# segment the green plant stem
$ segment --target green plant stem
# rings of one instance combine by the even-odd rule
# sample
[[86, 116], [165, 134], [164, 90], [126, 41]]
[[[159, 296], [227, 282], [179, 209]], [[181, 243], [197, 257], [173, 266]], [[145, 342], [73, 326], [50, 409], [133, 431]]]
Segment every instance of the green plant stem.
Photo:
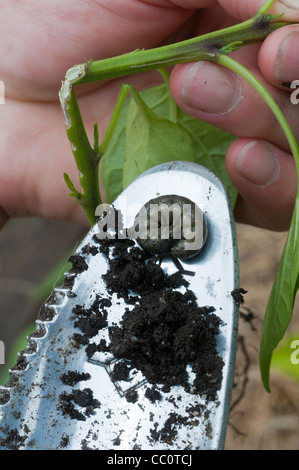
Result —
[[111, 118], [109, 124], [102, 142], [100, 146], [100, 152], [102, 156], [106, 151], [112, 138], [118, 119], [127, 97], [129, 89], [128, 85], [124, 84], [121, 87], [117, 101]]
[[85, 130], [75, 93], [73, 88], [68, 101], [68, 110], [69, 124], [67, 130], [67, 134], [79, 172], [80, 182], [82, 189], [81, 193], [77, 192], [77, 199], [83, 208], [90, 224], [93, 225], [96, 221], [94, 210], [101, 202], [98, 180], [98, 170], [100, 158], [100, 155], [96, 153], [90, 144]]
[[98, 61], [90, 61], [87, 65], [85, 74], [74, 81], [73, 85], [78, 85], [95, 81], [114, 78], [129, 75], [178, 64], [202, 60], [209, 60], [213, 59], [220, 49], [234, 42], [242, 42], [243, 46], [255, 43], [262, 42], [270, 33], [283, 26], [290, 23], [262, 20], [262, 16], [258, 14], [251, 19], [244, 22], [219, 31], [210, 33], [174, 44], [169, 45], [148, 50], [140, 50], [114, 57]]
[[299, 149], [295, 138], [290, 127], [285, 118], [282, 112], [279, 107], [270, 94], [266, 89], [254, 76], [250, 71], [243, 66], [234, 60], [230, 57], [224, 54], [219, 54], [217, 58], [214, 61], [223, 66], [230, 69], [245, 79], [261, 96], [270, 108], [277, 119], [287, 139], [293, 154], [298, 172], [299, 172]]
[[260, 351], [260, 368], [262, 381], [266, 390], [270, 393], [269, 375], [272, 353], [283, 337], [291, 321], [293, 312], [294, 304], [299, 285], [299, 251], [298, 247], [299, 233], [299, 149], [293, 133], [282, 112], [270, 94], [256, 78], [244, 67], [226, 55], [220, 54], [217, 59], [217, 63], [230, 69], [242, 76], [259, 93], [270, 108], [277, 119], [285, 134], [294, 157], [297, 174], [297, 194], [289, 232], [276, 276], [274, 281], [269, 299], [263, 324]]
[[260, 8], [258, 12], [259, 15], [266, 15], [266, 14], [271, 6], [274, 4], [275, 0], [266, 0], [265, 2]]
[[[169, 90], [169, 98], [170, 106], [169, 115], [169, 119], [176, 123], [178, 120], [178, 107]], [[158, 70], [163, 78], [164, 81], [167, 85], [168, 91], [169, 89], [169, 87], [170, 73], [165, 69], [162, 68]]]

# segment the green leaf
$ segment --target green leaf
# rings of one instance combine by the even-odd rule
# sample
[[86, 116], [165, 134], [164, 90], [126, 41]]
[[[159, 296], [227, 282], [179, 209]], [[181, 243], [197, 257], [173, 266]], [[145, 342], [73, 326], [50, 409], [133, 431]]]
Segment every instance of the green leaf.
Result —
[[72, 197], [78, 198], [79, 199], [81, 195], [80, 194], [76, 189], [69, 176], [67, 173], [64, 173], [64, 179], [68, 187], [71, 191], [71, 193], [69, 195]]
[[263, 324], [260, 351], [260, 367], [262, 379], [265, 389], [270, 393], [269, 378], [269, 371], [272, 354], [274, 350], [283, 337], [290, 322], [292, 317], [295, 299], [299, 284], [299, 251], [298, 247], [299, 227], [299, 197], [297, 193], [296, 201], [291, 224], [288, 236], [280, 262], [279, 268], [272, 288]]
[[[140, 111], [131, 97], [123, 107], [110, 144], [101, 161], [101, 176], [106, 195], [106, 201], [111, 203], [120, 193], [133, 176], [137, 176], [144, 171], [145, 164], [141, 160], [137, 150], [138, 145], [142, 145], [136, 139], [142, 140], [141, 135], [135, 128], [134, 141], [129, 143], [126, 149], [126, 139], [133, 130], [134, 121]], [[171, 122], [165, 125], [174, 132], [177, 127], [173, 124], [179, 124], [181, 136], [184, 135], [188, 141], [190, 159], [208, 168], [219, 177], [229, 192], [233, 207], [237, 197], [237, 191], [233, 186], [227, 174], [225, 163], [225, 156], [228, 147], [235, 137], [224, 131], [192, 117], [178, 108], [177, 113], [177, 123]], [[158, 128], [161, 122], [158, 117], [164, 118], [170, 122], [173, 118], [173, 100], [166, 83], [143, 91], [139, 94], [148, 108], [156, 114], [155, 121], [156, 130], [162, 139], [161, 132]], [[155, 165], [167, 161], [182, 159], [187, 160], [174, 148], [173, 133], [164, 146], [164, 150], [172, 141], [172, 146], [169, 157], [162, 155], [162, 161], [154, 157], [146, 162]], [[134, 153], [135, 157], [127, 156], [129, 161], [125, 161], [125, 148], [127, 153], [132, 145], [135, 145]], [[151, 131], [151, 138], [155, 139], [155, 135]], [[151, 149], [157, 144], [153, 142]], [[127, 113], [130, 106], [130, 115]], [[126, 126], [128, 131], [126, 135]]]
[[192, 137], [196, 150], [195, 162], [211, 170], [222, 182], [226, 188], [230, 196], [232, 206], [234, 207], [238, 194], [229, 177], [226, 169], [225, 160], [225, 156], [228, 148], [235, 138], [235, 136], [202, 121], [196, 119], [179, 109], [179, 123], [188, 130]]
[[147, 106], [140, 96], [136, 94], [130, 104], [128, 110], [126, 128], [126, 140], [125, 155], [123, 171], [123, 189], [143, 172], [159, 164], [177, 160], [195, 161], [195, 151], [190, 134], [181, 125], [163, 117], [158, 115]]
[[112, 203], [122, 191], [123, 171], [123, 167], [125, 147], [125, 136], [126, 116], [128, 103], [127, 101], [121, 113], [116, 126], [109, 146], [102, 158], [100, 164], [101, 178], [105, 193], [105, 199], [107, 203]]
[[272, 358], [271, 365], [275, 370], [292, 378], [299, 381], [299, 331], [287, 336], [273, 353]]

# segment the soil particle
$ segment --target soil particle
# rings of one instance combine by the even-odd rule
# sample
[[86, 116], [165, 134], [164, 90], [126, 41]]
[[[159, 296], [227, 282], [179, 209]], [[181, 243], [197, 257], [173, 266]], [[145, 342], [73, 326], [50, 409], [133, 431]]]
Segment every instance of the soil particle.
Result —
[[111, 301], [108, 299], [104, 299], [99, 296], [97, 296], [90, 308], [85, 309], [82, 305], [76, 305], [72, 311], [74, 315], [77, 319], [74, 324], [74, 326], [80, 329], [83, 334], [83, 338], [77, 336], [73, 337], [81, 344], [88, 344], [88, 339], [96, 335], [98, 331], [107, 326], [107, 317], [108, 313], [105, 307], [109, 307], [111, 305]]
[[84, 248], [83, 246], [82, 253], [85, 254], [94, 256], [98, 253], [98, 249], [97, 247], [93, 245], [87, 244]]
[[131, 403], [133, 403], [137, 402], [138, 398], [138, 393], [137, 391], [132, 389], [133, 390], [129, 390], [125, 395], [127, 401]]
[[[59, 397], [59, 402], [58, 407], [62, 412], [64, 416], [67, 416], [73, 419], [84, 421], [86, 420], [86, 416], [90, 416], [94, 410], [100, 406], [100, 404], [97, 400], [93, 398], [93, 394], [92, 389], [86, 388], [82, 390], [78, 389], [73, 389], [71, 393], [63, 392]], [[75, 407], [75, 404], [79, 406], [80, 410]]]
[[119, 362], [114, 365], [114, 367], [111, 376], [112, 381], [128, 381], [129, 379], [129, 374], [131, 367], [130, 367], [123, 362]]
[[96, 352], [104, 352], [109, 351], [109, 347], [106, 344], [106, 342], [103, 338], [98, 344], [94, 342], [93, 343], [89, 343], [85, 350], [86, 353], [88, 358], [90, 359], [95, 353]]
[[[189, 290], [186, 294], [175, 291], [154, 292], [142, 298], [132, 311], [127, 310], [122, 319], [121, 326], [113, 326], [109, 328], [110, 348], [116, 358], [125, 358], [130, 360], [133, 366], [140, 370], [151, 384], [162, 383], [169, 386], [176, 385], [182, 385], [188, 392], [206, 394], [209, 399], [215, 399], [215, 394], [221, 384], [223, 363], [216, 351], [216, 342], [215, 337], [218, 332], [219, 320], [217, 316], [212, 313], [210, 308], [199, 308]], [[189, 383], [187, 368], [187, 364], [192, 364], [192, 371], [196, 376], [191, 387]]]
[[67, 447], [69, 444], [69, 442], [70, 440], [68, 435], [64, 435], [66, 436], [62, 436], [60, 443], [60, 447], [63, 448]]
[[183, 424], [187, 424], [188, 418], [179, 415], [173, 412], [169, 416], [160, 430], [158, 430], [158, 422], [154, 423], [154, 428], [150, 430], [151, 438], [155, 441], [161, 441], [166, 443], [172, 445], [177, 435], [177, 426]]
[[76, 371], [68, 371], [67, 373], [63, 373], [60, 377], [63, 383], [70, 386], [73, 386], [80, 381], [82, 381], [89, 380], [91, 377], [89, 373], [80, 373]]
[[17, 450], [25, 441], [27, 437], [28, 436], [21, 436], [18, 431], [17, 429], [10, 429], [6, 426], [0, 430], [5, 433], [6, 437], [5, 439], [0, 438], [0, 446], [3, 447], [13, 450]]
[[148, 387], [145, 392], [145, 397], [149, 399], [151, 403], [155, 403], [155, 402], [160, 400], [161, 398], [161, 393], [157, 390], [155, 386], [151, 386], [153, 387]]
[[239, 306], [244, 304], [244, 296], [242, 296], [248, 292], [245, 289], [241, 288], [237, 288], [232, 291], [231, 294], [236, 305]]
[[83, 256], [79, 255], [72, 255], [69, 259], [68, 261], [72, 264], [72, 269], [69, 271], [76, 274], [78, 274], [88, 269], [88, 266]]
[[0, 391], [0, 405], [4, 405], [8, 402], [10, 398], [10, 394], [8, 390], [3, 389], [1, 390]]

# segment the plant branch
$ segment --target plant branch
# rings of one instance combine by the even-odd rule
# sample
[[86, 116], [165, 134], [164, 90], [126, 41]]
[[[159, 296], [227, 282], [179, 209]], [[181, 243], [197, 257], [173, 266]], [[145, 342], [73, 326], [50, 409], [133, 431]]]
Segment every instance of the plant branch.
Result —
[[279, 107], [270, 94], [256, 78], [244, 67], [226, 55], [220, 54], [217, 59], [217, 63], [230, 69], [242, 76], [261, 96], [268, 105], [277, 119], [287, 139], [293, 155], [295, 162], [297, 174], [297, 193], [294, 210], [288, 235], [277, 273], [274, 281], [269, 299], [263, 324], [260, 351], [260, 370], [263, 383], [266, 390], [270, 393], [269, 375], [272, 353], [283, 337], [291, 321], [293, 312], [294, 304], [299, 285], [299, 254], [298, 245], [299, 235], [298, 231], [299, 225], [299, 149], [296, 140], [288, 123]]
[[251, 19], [237, 25], [232, 26], [219, 31], [210, 33], [174, 44], [147, 50], [138, 50], [118, 56], [98, 61], [91, 61], [86, 64], [86, 72], [73, 82], [73, 86], [96, 81], [129, 75], [178, 64], [202, 60], [212, 60], [220, 49], [234, 42], [241, 42], [243, 46], [261, 42], [272, 32], [290, 23], [273, 21], [258, 13]]
[[106, 151], [112, 138], [114, 130], [121, 112], [121, 111], [126, 100], [129, 89], [128, 85], [124, 84], [121, 87], [117, 101], [111, 118], [109, 124], [102, 142], [100, 146], [100, 151], [102, 156]]
[[258, 15], [266, 15], [266, 14], [272, 5], [274, 4], [275, 0], [266, 0], [264, 4], [262, 5], [257, 14]]
[[[73, 154], [79, 171], [80, 181], [82, 192], [76, 190], [68, 175], [65, 175], [65, 180], [68, 186], [72, 191], [71, 195], [75, 197], [83, 208], [90, 224], [92, 225], [96, 222], [94, 209], [101, 203], [101, 199], [99, 189], [99, 182], [98, 171], [100, 156], [91, 146], [88, 139], [84, 126], [74, 90], [71, 86], [68, 91], [67, 100], [66, 116], [67, 126], [67, 135], [70, 142]], [[97, 140], [95, 136], [95, 149]], [[97, 131], [96, 126], [94, 131]]]
[[238, 74], [244, 78], [261, 96], [270, 108], [277, 119], [284, 132], [289, 144], [294, 157], [298, 173], [299, 173], [299, 149], [295, 138], [291, 129], [282, 112], [277, 104], [273, 98], [263, 85], [256, 78], [256, 77], [243, 66], [228, 56], [224, 54], [219, 54], [217, 58], [214, 61], [223, 66], [230, 69]]

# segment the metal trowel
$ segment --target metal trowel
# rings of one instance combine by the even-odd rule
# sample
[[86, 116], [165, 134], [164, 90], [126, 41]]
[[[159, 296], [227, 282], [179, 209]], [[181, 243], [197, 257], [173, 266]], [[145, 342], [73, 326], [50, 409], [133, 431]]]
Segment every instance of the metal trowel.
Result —
[[[105, 279], [109, 264], [107, 257], [99, 248], [100, 243], [95, 240], [99, 230], [97, 223], [89, 232], [73, 255], [73, 260], [77, 260], [76, 268], [65, 274], [64, 285], [55, 289], [43, 307], [36, 323], [36, 332], [28, 338], [28, 346], [19, 356], [18, 364], [10, 371], [10, 382], [0, 389], [0, 449], [43, 450], [65, 449], [70, 450], [195, 450], [224, 448], [232, 388], [237, 337], [239, 308], [232, 294], [239, 289], [238, 258], [233, 217], [226, 190], [216, 176], [200, 165], [180, 161], [160, 165], [147, 171], [130, 184], [112, 205], [122, 213], [124, 227], [131, 227], [140, 208], [153, 198], [171, 194], [189, 199], [199, 207], [204, 215], [207, 231], [206, 241], [197, 255], [180, 261], [179, 269], [170, 256], [160, 257], [161, 268], [170, 276], [180, 270], [200, 306], [212, 306], [214, 314], [219, 317], [219, 329], [216, 340], [217, 353], [222, 360], [222, 380], [215, 397], [211, 399], [204, 393], [194, 393], [192, 363], [185, 366], [190, 388], [177, 384], [165, 388], [162, 383], [149, 381], [141, 368], [129, 366], [131, 359], [116, 357], [108, 347], [100, 349], [97, 345], [109, 344], [110, 328], [121, 324], [124, 312], [132, 308], [126, 299], [108, 292]], [[89, 343], [82, 331], [85, 316], [81, 315], [82, 324], [78, 323], [78, 309], [93, 310], [93, 319], [97, 325], [98, 318], [94, 306], [97, 301], [99, 311], [105, 312], [103, 323]], [[125, 364], [130, 373], [125, 377], [113, 377], [114, 366]], [[148, 389], [157, 391], [156, 399], [149, 398]], [[131, 341], [139, 340], [132, 335]]]

